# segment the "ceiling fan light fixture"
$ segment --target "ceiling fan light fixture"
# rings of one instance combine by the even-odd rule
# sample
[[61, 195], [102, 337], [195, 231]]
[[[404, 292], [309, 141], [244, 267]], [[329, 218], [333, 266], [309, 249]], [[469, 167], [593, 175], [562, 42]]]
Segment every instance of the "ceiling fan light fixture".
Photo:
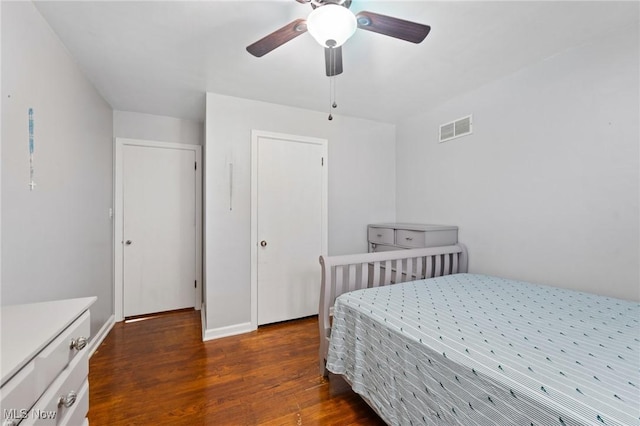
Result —
[[307, 28], [309, 33], [315, 38], [318, 43], [324, 47], [336, 47], [340, 46], [354, 34], [357, 27], [357, 21], [355, 15], [346, 7], [335, 4], [328, 4], [316, 8], [310, 13], [307, 19]]

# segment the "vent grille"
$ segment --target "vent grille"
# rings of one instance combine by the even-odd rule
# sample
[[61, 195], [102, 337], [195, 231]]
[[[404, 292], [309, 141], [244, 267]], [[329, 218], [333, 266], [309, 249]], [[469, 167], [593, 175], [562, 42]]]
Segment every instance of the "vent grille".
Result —
[[445, 124], [440, 126], [440, 142], [450, 139], [455, 137], [455, 123], [453, 122], [451, 123]]
[[443, 142], [463, 136], [468, 135], [472, 133], [472, 115], [464, 117], [451, 122], [440, 125], [439, 142]]

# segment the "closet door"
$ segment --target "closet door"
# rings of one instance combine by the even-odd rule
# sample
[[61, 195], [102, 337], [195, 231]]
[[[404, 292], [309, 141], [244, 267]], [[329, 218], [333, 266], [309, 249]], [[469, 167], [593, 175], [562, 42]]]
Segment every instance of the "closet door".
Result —
[[318, 258], [324, 252], [325, 230], [323, 213], [326, 209], [324, 195], [324, 174], [326, 145], [320, 142], [316, 143], [305, 138], [268, 134], [256, 138], [257, 176], [254, 181], [257, 186], [256, 208], [257, 216], [257, 321], [259, 325], [317, 314], [320, 288], [320, 271]]

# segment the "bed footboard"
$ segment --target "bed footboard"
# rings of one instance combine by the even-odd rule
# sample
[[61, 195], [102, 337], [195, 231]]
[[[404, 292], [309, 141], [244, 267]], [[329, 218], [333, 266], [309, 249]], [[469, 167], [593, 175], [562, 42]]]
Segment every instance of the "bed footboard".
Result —
[[330, 335], [332, 310], [336, 298], [343, 293], [364, 288], [382, 286], [420, 279], [437, 277], [451, 274], [467, 272], [467, 251], [463, 244], [448, 246], [337, 256], [320, 256], [320, 262], [322, 271], [319, 316], [320, 343], [319, 352], [320, 372], [324, 377], [328, 373], [325, 367]]

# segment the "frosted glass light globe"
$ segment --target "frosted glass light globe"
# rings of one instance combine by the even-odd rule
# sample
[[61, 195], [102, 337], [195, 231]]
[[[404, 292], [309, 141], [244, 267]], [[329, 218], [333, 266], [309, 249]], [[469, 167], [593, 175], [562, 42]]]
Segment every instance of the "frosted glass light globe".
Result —
[[324, 47], [336, 47], [340, 46], [354, 34], [357, 27], [357, 21], [355, 15], [346, 7], [334, 4], [328, 4], [315, 8], [309, 15], [306, 22], [308, 32]]

